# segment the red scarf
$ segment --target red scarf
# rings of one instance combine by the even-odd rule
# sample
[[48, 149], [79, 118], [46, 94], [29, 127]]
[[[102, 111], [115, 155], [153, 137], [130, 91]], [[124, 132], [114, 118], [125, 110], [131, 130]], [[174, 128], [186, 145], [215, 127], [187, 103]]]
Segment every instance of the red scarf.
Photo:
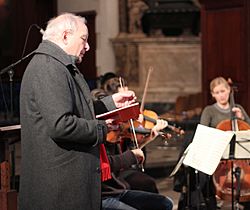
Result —
[[106, 151], [104, 144], [101, 144], [100, 147], [100, 157], [101, 173], [101, 180], [103, 181], [107, 181], [105, 180], [111, 179], [111, 170], [109, 162]]

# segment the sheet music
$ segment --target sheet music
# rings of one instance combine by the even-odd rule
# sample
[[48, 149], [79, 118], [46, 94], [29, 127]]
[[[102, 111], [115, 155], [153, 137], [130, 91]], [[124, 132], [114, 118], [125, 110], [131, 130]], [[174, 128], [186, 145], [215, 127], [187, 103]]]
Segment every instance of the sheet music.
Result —
[[194, 137], [188, 152], [183, 162], [184, 164], [194, 168], [207, 174], [212, 175], [216, 169], [226, 148], [235, 133], [224, 131], [199, 124], [198, 125]]
[[[236, 134], [236, 136], [235, 152], [234, 157], [236, 159], [250, 159], [250, 130], [244, 130], [240, 131], [229, 131], [227, 132], [231, 132]], [[223, 154], [222, 159], [229, 159], [229, 157], [230, 143], [226, 148]]]

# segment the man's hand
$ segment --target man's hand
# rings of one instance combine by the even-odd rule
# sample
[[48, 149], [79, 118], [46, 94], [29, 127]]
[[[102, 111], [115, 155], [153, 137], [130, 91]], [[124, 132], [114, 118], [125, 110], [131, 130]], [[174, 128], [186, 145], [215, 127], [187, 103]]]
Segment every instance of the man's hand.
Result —
[[127, 106], [134, 103], [136, 101], [136, 97], [134, 92], [132, 91], [121, 91], [123, 92], [116, 93], [112, 95], [113, 100], [117, 108], [121, 108], [122, 107]]

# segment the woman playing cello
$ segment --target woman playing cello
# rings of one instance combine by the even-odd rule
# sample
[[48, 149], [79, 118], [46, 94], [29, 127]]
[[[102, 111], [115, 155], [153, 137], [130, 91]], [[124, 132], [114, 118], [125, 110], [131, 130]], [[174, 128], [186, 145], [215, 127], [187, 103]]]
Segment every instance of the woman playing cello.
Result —
[[[201, 117], [200, 123], [211, 127], [215, 127], [223, 120], [230, 119], [231, 117], [231, 113], [230, 106], [229, 102], [230, 90], [231, 89], [227, 81], [222, 77], [217, 77], [211, 81], [210, 86], [211, 95], [216, 101], [214, 104], [206, 106], [203, 111]], [[238, 104], [236, 104], [236, 106], [232, 108], [232, 111], [236, 113], [235, 114], [238, 119], [243, 120], [250, 124], [250, 119], [246, 112], [242, 106]]]
[[[236, 119], [244, 121], [250, 124], [250, 119], [243, 107], [237, 103], [233, 108], [230, 104], [230, 96], [231, 88], [228, 82], [222, 77], [217, 77], [210, 82], [210, 91], [212, 96], [215, 100], [215, 103], [211, 105], [206, 106], [203, 111], [201, 116], [200, 123], [207, 126], [218, 128], [218, 126], [222, 121], [226, 120], [231, 119], [232, 113], [233, 112]], [[211, 177], [207, 177], [207, 175], [200, 173], [200, 176], [204, 183], [202, 184], [205, 186], [209, 186], [210, 190], [210, 200], [213, 200], [213, 202], [216, 202], [215, 196], [215, 192], [213, 183], [211, 179]], [[250, 207], [248, 202], [243, 202], [245, 203], [241, 203], [245, 206], [245, 209], [250, 209], [249, 206]]]

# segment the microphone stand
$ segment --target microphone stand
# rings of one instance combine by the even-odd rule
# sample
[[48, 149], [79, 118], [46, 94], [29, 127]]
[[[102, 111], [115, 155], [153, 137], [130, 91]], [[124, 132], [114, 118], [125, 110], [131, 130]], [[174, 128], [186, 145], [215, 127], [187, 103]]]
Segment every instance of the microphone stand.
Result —
[[[20, 63], [24, 60], [31, 56], [35, 51], [32, 51], [32, 52], [23, 57], [14, 63], [13, 63], [10, 65], [1, 70], [0, 71], [0, 78], [1, 76], [1, 75], [7, 72], [9, 76], [10, 88], [10, 108], [11, 106], [10, 113], [10, 121], [13, 122], [14, 113], [13, 106], [13, 85], [14, 67]], [[13, 143], [13, 145], [10, 152], [11, 156], [12, 169], [12, 174], [11, 179], [12, 187], [14, 190], [15, 186], [15, 159], [14, 161], [15, 153], [15, 146]]]
[[32, 52], [23, 57], [14, 63], [13, 63], [10, 65], [6, 67], [1, 70], [0, 71], [0, 78], [1, 76], [1, 75], [7, 72], [8, 72], [10, 85], [10, 108], [11, 106], [10, 113], [10, 119], [12, 122], [14, 114], [13, 105], [13, 82], [14, 70], [13, 70], [15, 66], [22, 62], [24, 60], [31, 56], [35, 51], [32, 51]]
[[5, 69], [0, 70], [0, 75], [1, 75], [7, 72], [12, 70], [13, 68], [24, 60], [31, 56], [35, 51], [32, 51], [32, 52], [23, 57], [16, 62], [4, 68]]

